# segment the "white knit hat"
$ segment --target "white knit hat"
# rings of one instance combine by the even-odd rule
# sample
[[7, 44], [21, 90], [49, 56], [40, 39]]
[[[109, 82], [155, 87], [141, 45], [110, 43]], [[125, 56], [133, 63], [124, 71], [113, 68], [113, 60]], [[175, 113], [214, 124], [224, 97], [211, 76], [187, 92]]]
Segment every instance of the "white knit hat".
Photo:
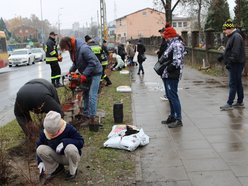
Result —
[[60, 113], [53, 111], [49, 111], [46, 115], [45, 119], [44, 120], [43, 127], [44, 125], [44, 130], [45, 132], [50, 134], [51, 135], [55, 134], [61, 129], [63, 124], [63, 120], [61, 120], [61, 116]]

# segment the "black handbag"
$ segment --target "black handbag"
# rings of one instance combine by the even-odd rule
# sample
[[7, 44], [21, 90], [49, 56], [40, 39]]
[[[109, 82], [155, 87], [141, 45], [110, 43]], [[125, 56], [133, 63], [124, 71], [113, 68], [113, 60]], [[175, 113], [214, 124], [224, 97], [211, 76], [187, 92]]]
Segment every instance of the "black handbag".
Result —
[[140, 57], [140, 61], [143, 62], [147, 59], [145, 55], [146, 54], [141, 54]]
[[173, 60], [168, 60], [161, 63], [160, 59], [158, 62], [157, 61], [153, 68], [158, 75], [162, 76], [164, 70], [172, 61]]

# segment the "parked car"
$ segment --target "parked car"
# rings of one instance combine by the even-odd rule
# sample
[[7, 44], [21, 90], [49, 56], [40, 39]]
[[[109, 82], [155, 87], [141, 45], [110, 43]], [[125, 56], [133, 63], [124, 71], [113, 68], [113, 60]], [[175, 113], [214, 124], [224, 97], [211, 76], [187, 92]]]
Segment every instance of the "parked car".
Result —
[[12, 67], [13, 65], [17, 66], [22, 65], [27, 65], [34, 64], [35, 62], [35, 58], [34, 53], [33, 55], [30, 49], [17, 49], [13, 51], [11, 55], [10, 55], [8, 59], [9, 61], [9, 67]]
[[35, 56], [35, 62], [39, 62], [39, 61], [43, 62], [45, 59], [45, 53], [43, 49], [41, 48], [32, 48], [31, 51]]

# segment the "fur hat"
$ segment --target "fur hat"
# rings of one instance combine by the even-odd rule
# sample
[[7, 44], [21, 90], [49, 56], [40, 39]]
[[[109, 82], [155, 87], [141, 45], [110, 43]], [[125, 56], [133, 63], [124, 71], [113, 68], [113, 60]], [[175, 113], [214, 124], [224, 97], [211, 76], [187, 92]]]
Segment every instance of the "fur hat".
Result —
[[167, 39], [175, 37], [179, 36], [178, 35], [176, 31], [173, 27], [169, 26], [171, 27], [167, 27], [164, 32], [164, 38]]
[[231, 19], [228, 19], [223, 25], [223, 30], [227, 29], [231, 29], [235, 28], [235, 27]]
[[44, 132], [47, 138], [50, 139], [54, 138], [58, 136], [64, 131], [65, 127], [65, 122], [61, 117], [60, 113], [53, 111], [49, 111], [46, 115], [46, 116], [44, 120], [43, 127], [44, 125]]
[[85, 42], [87, 42], [91, 39], [93, 39], [88, 35], [86, 35], [85, 38]]

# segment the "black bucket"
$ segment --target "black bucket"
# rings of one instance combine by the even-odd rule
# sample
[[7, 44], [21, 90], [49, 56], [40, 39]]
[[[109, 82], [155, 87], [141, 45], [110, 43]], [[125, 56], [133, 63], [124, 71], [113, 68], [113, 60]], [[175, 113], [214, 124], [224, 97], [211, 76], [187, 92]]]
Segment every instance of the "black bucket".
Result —
[[123, 123], [123, 103], [115, 103], [113, 107], [114, 122], [115, 123]]

